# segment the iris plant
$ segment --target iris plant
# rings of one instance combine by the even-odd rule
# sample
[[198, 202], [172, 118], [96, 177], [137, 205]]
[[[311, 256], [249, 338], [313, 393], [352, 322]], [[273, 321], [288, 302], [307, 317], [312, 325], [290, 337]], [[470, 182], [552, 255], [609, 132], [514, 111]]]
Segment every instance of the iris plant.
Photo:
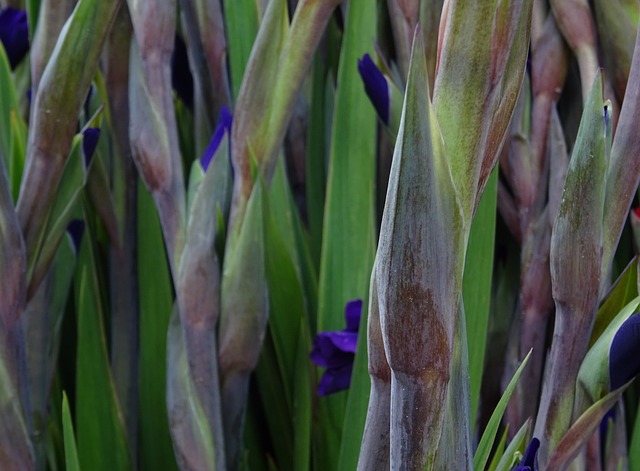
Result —
[[0, 468], [30, 471], [71, 467], [94, 470], [227, 471], [275, 469], [362, 471], [602, 469], [640, 469], [640, 426], [637, 388], [627, 388], [639, 371], [640, 307], [637, 252], [640, 245], [640, 212], [637, 208], [640, 177], [640, 66], [639, 3], [625, 0], [428, 0], [418, 1], [319, 0], [3, 0], [0, 15], [0, 151]]

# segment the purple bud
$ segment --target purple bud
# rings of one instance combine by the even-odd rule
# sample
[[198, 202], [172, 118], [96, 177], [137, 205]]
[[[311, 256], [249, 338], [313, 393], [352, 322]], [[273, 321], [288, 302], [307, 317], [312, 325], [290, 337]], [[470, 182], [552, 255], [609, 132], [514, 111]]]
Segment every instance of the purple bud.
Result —
[[390, 104], [389, 87], [385, 77], [372, 60], [369, 54], [365, 54], [362, 59], [358, 59], [358, 70], [365, 86], [365, 91], [372, 103], [381, 120], [387, 125], [389, 124]]
[[11, 68], [14, 69], [19, 62], [24, 58], [29, 49], [28, 27], [26, 11], [8, 7], [0, 10], [0, 39], [6, 51]]
[[175, 35], [174, 49], [171, 62], [172, 74], [172, 85], [181, 101], [190, 109], [193, 109], [194, 86], [193, 79], [189, 65], [189, 61], [185, 43], [181, 37], [177, 35]]
[[640, 371], [640, 315], [634, 314], [622, 324], [616, 333], [611, 344], [609, 355], [609, 366], [610, 388], [612, 391], [621, 387], [637, 375]]
[[84, 221], [80, 219], [74, 219], [68, 224], [67, 228], [67, 232], [71, 238], [76, 251], [78, 253], [79, 249], [83, 234], [85, 225]]
[[82, 144], [85, 166], [85, 168], [88, 168], [95, 152], [99, 138], [100, 134], [100, 128], [88, 128], [83, 131], [83, 137]]
[[32, 89], [30, 88], [29, 87], [25, 93], [27, 99], [29, 103], [30, 104], [31, 104], [32, 98]]
[[220, 112], [217, 124], [209, 144], [200, 160], [201, 165], [204, 171], [206, 172], [224, 136], [225, 132], [230, 135], [232, 123], [232, 116], [228, 108], [223, 106]]
[[534, 437], [529, 444], [522, 459], [515, 469], [515, 471], [538, 471], [537, 457], [537, 453], [540, 446], [540, 440]]

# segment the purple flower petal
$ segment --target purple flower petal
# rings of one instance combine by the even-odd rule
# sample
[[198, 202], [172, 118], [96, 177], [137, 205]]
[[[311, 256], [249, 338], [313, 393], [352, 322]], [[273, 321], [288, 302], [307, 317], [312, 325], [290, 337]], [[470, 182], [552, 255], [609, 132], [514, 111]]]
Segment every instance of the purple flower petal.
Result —
[[358, 59], [358, 70], [365, 86], [365, 91], [372, 103], [382, 121], [387, 125], [389, 124], [390, 104], [389, 91], [389, 87], [385, 77], [372, 60], [369, 54], [365, 54], [362, 59]]
[[11, 68], [14, 69], [19, 62], [24, 58], [29, 49], [28, 27], [26, 11], [9, 7], [0, 10], [0, 41], [3, 45], [7, 55]]
[[540, 446], [540, 440], [534, 437], [529, 444], [522, 459], [518, 465], [515, 471], [538, 471], [537, 457], [537, 453]]
[[355, 353], [356, 351], [358, 336], [357, 332], [337, 331], [333, 332], [325, 332], [324, 335], [326, 335], [337, 349], [344, 352]]
[[351, 352], [342, 350], [336, 345], [334, 337], [335, 332], [325, 332], [317, 335], [314, 341], [314, 347], [310, 355], [311, 359], [316, 365], [327, 368], [332, 368], [341, 366], [353, 362], [354, 354]]
[[221, 109], [217, 124], [209, 144], [200, 160], [201, 165], [204, 171], [206, 172], [226, 132], [230, 136], [232, 123], [232, 116], [228, 108], [223, 106]]
[[351, 363], [339, 368], [331, 368], [326, 371], [320, 381], [317, 391], [319, 396], [325, 396], [329, 394], [348, 389], [350, 382], [353, 364]]
[[83, 131], [83, 137], [82, 144], [85, 166], [87, 169], [95, 152], [99, 138], [100, 134], [100, 128], [88, 128]]
[[610, 386], [611, 390], [617, 389], [636, 376], [640, 371], [640, 315], [635, 314], [624, 322], [615, 335], [612, 342], [609, 353], [609, 366]]
[[190, 109], [193, 109], [194, 88], [193, 79], [189, 65], [189, 61], [186, 46], [181, 36], [175, 35], [174, 49], [171, 62], [172, 74], [172, 85], [181, 101]]
[[357, 299], [351, 301], [346, 304], [345, 308], [346, 330], [352, 332], [358, 332], [361, 315], [362, 311], [363, 302], [361, 299]]

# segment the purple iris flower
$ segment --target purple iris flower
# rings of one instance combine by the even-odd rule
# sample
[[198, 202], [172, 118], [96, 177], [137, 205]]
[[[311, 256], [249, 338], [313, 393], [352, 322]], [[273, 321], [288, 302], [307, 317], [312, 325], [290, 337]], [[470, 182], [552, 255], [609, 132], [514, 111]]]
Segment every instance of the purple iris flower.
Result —
[[316, 365], [327, 368], [318, 386], [318, 395], [323, 396], [349, 388], [357, 344], [359, 326], [362, 310], [362, 300], [358, 299], [348, 302], [345, 307], [346, 328], [339, 331], [320, 332], [314, 340], [314, 347], [310, 355], [311, 359]]
[[522, 459], [513, 471], [538, 471], [537, 454], [538, 450], [540, 446], [540, 440], [534, 437], [528, 446]]
[[0, 41], [3, 45], [8, 57], [9, 62], [12, 69], [25, 57], [29, 49], [28, 27], [26, 11], [8, 7], [0, 10]]
[[378, 115], [385, 125], [389, 125], [390, 105], [389, 86], [382, 72], [374, 63], [369, 54], [365, 54], [362, 59], [358, 59], [358, 70], [365, 87], [365, 91], [372, 103]]
[[88, 128], [83, 131], [83, 137], [82, 144], [85, 166], [88, 167], [95, 152], [99, 138], [100, 134], [100, 129], [94, 127], [92, 128]]
[[223, 106], [221, 109], [217, 124], [209, 144], [200, 160], [201, 165], [205, 173], [206, 172], [224, 136], [225, 132], [230, 136], [233, 116], [227, 107]]
[[640, 371], [640, 315], [635, 314], [625, 321], [616, 333], [611, 344], [609, 355], [609, 366], [610, 388], [612, 391], [621, 387], [637, 375]]

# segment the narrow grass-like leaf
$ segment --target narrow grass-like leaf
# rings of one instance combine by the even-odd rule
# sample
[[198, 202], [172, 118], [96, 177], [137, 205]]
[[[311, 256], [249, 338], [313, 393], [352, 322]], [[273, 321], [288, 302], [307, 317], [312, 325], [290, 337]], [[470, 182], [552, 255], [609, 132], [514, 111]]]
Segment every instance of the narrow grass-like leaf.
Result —
[[312, 417], [312, 370], [308, 356], [311, 349], [311, 340], [308, 325], [302, 323], [300, 329], [294, 378], [293, 393], [293, 425], [295, 434], [294, 441], [294, 455], [293, 468], [297, 471], [306, 471], [310, 468]]
[[[362, 0], [353, 0], [348, 5], [337, 80], [338, 86], [334, 110], [329, 169], [326, 193], [319, 286], [318, 331], [337, 330], [343, 325], [343, 312], [345, 303], [353, 299], [366, 297], [374, 253], [374, 203], [376, 118], [357, 71], [357, 60], [366, 53], [372, 53], [376, 21], [376, 11], [369, 2]], [[344, 394], [320, 399], [320, 425], [317, 446], [319, 469], [336, 469], [341, 444], [345, 402]], [[366, 319], [362, 318], [361, 323], [366, 324]]]
[[121, 0], [80, 0], [61, 33], [55, 48], [44, 72], [32, 106], [28, 150], [23, 182], [17, 208], [28, 254], [32, 253], [40, 239], [53, 198], [58, 186], [77, 124], [77, 115], [84, 101], [97, 66], [104, 42], [120, 5]]
[[364, 299], [358, 335], [358, 343], [355, 355], [353, 368], [344, 417], [343, 434], [340, 451], [337, 470], [344, 471], [351, 471], [357, 468], [367, 414], [371, 382], [367, 367], [368, 361], [366, 337], [367, 339], [367, 319], [368, 315], [366, 307], [369, 303]]
[[488, 466], [487, 471], [495, 471], [498, 465], [500, 460], [504, 454], [506, 446], [506, 441], [508, 433], [508, 424], [504, 430], [498, 443], [495, 445], [492, 458]]
[[474, 458], [474, 469], [481, 470], [485, 467], [487, 462], [503, 415], [510, 398], [515, 388], [516, 384], [526, 365], [531, 354], [530, 351], [516, 372], [510, 382], [491, 416], [486, 428], [478, 445]]
[[98, 471], [127, 470], [133, 468], [128, 448], [124, 425], [109, 366], [106, 336], [104, 329], [104, 306], [105, 292], [97, 255], [95, 232], [91, 224], [86, 224], [84, 237], [81, 245], [75, 283], [76, 307], [78, 315], [77, 324], [76, 385], [76, 425], [78, 440], [78, 454], [80, 463], [83, 468]]
[[328, 120], [326, 116], [331, 110], [327, 105], [326, 95], [327, 83], [326, 77], [327, 71], [324, 60], [318, 52], [313, 63], [309, 120], [307, 135], [306, 176], [306, 190], [308, 221], [312, 253], [315, 264], [319, 267], [322, 242], [322, 232], [326, 178], [326, 164], [325, 160], [328, 145], [326, 137], [326, 128]]
[[62, 420], [64, 439], [65, 462], [67, 471], [80, 471], [80, 467], [77, 452], [75, 437], [73, 425], [70, 410], [66, 393], [63, 392], [62, 413]]
[[14, 85], [14, 81], [11, 73], [11, 69], [9, 63], [4, 47], [0, 43], [0, 155], [3, 159], [9, 174], [11, 169], [9, 158], [10, 154], [11, 136], [10, 118], [12, 110], [15, 112], [18, 111], [18, 107]]
[[465, 309], [468, 343], [471, 409], [471, 430], [475, 429], [475, 421], [480, 395], [480, 389], [482, 381], [490, 308], [493, 267], [493, 258], [495, 234], [498, 171], [496, 169], [488, 182], [481, 199], [471, 227], [466, 255], [465, 267], [463, 279], [463, 297]]
[[250, 56], [253, 44], [258, 32], [258, 28], [260, 21], [260, 13], [258, 9], [258, 2], [255, 0], [224, 0], [225, 25], [227, 32], [228, 52], [232, 90], [232, 97], [237, 97], [243, 77], [245, 68]]
[[511, 471], [515, 465], [519, 462], [525, 449], [526, 445], [532, 425], [532, 420], [530, 417], [516, 434], [511, 441], [504, 452], [494, 471]]
[[161, 469], [169, 471], [177, 469], [170, 435], [167, 415], [166, 396], [167, 333], [173, 302], [172, 288], [169, 267], [165, 252], [159, 220], [152, 198], [140, 182], [138, 186], [138, 225], [137, 229], [138, 243], [138, 280], [139, 286], [140, 334], [139, 401], [140, 426], [139, 455], [141, 469]]
[[[621, 308], [587, 353], [580, 368], [577, 378], [577, 383], [582, 388], [576, 392], [576, 399], [573, 412], [574, 417], [583, 412], [587, 407], [601, 398], [610, 391], [610, 351], [614, 337], [620, 328], [630, 317], [636, 313], [640, 304], [640, 297], [637, 297]], [[583, 391], [588, 397], [582, 396]]]
[[566, 469], [567, 465], [576, 457], [579, 451], [600, 424], [605, 414], [611, 409], [627, 387], [629, 383], [616, 390], [611, 392], [598, 401], [585, 411], [566, 433], [558, 444], [550, 458], [548, 464], [544, 469], [547, 471], [558, 471]]
[[629, 471], [640, 471], [640, 414], [636, 414], [631, 433], [631, 437], [628, 449], [628, 459]]

